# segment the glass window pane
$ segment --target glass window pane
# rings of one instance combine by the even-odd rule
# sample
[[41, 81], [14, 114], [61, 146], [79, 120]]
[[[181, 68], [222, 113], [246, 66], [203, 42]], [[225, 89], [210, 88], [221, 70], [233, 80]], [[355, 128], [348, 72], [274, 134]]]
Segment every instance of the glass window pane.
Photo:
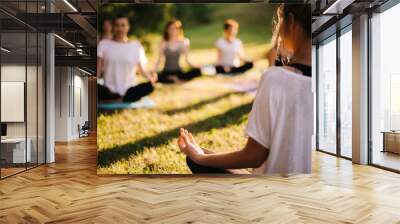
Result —
[[352, 158], [352, 34], [351, 30], [341, 35], [340, 40], [340, 104], [340, 109], [341, 131], [341, 155], [347, 157]]
[[397, 43], [400, 38], [400, 34], [397, 29], [393, 29], [393, 27], [398, 27], [398, 21], [400, 21], [400, 4], [399, 4], [380, 14], [374, 15], [371, 20], [372, 32], [372, 56], [371, 92], [371, 119], [372, 123], [371, 127], [372, 139], [372, 163], [393, 169], [400, 170], [400, 92], [400, 70], [398, 58], [398, 52], [400, 52], [400, 45]]
[[[32, 29], [27, 29], [27, 76], [26, 85], [27, 91], [26, 100], [27, 108], [26, 106], [27, 114], [27, 141], [29, 145], [28, 150], [30, 147], [30, 160], [28, 160], [27, 167], [30, 168], [37, 166], [38, 162], [38, 71], [38, 65], [39, 61], [38, 52], [39, 39], [37, 31]], [[32, 2], [27, 2], [27, 6], [26, 11], [29, 15], [37, 13], [39, 10], [39, 6], [37, 0]], [[28, 17], [31, 22], [35, 23], [38, 21], [32, 21], [38, 19], [38, 16]]]
[[37, 64], [38, 60], [37, 43], [38, 40], [36, 32], [28, 32], [27, 35], [28, 53], [27, 72], [27, 78], [26, 82], [27, 90], [26, 100], [27, 104], [27, 140], [31, 151], [30, 156], [31, 157], [28, 161], [28, 168], [33, 167], [37, 165], [37, 161], [38, 153], [37, 155], [38, 145], [37, 139], [38, 125], [38, 110], [37, 106], [38, 102], [38, 93], [37, 95], [38, 87], [37, 88], [38, 80], [38, 71]]
[[[18, 33], [1, 33], [1, 45], [5, 50], [0, 51], [2, 55], [1, 68], [1, 121], [5, 130], [1, 142], [2, 177], [8, 176], [25, 170], [26, 161], [30, 162], [30, 148], [26, 141], [25, 99], [26, 83], [26, 33], [22, 32]], [[28, 145], [28, 151], [26, 150]]]
[[325, 151], [332, 153], [336, 153], [336, 40], [335, 38], [329, 42], [319, 46], [318, 51], [318, 149]]
[[38, 38], [39, 38], [38, 43], [38, 76], [37, 80], [38, 84], [38, 144], [38, 164], [42, 164], [45, 163], [45, 56], [46, 58], [45, 49], [45, 36], [43, 33], [39, 33]]

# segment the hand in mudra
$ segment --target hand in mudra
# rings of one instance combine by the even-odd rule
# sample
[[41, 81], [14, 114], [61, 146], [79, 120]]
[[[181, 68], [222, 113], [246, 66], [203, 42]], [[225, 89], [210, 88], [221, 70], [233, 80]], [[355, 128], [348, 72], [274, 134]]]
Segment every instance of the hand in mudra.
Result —
[[180, 149], [181, 152], [193, 159], [197, 157], [198, 156], [204, 155], [204, 151], [202, 149], [196, 142], [194, 139], [192, 134], [185, 129], [181, 127], [180, 131], [180, 135], [178, 141], [178, 145]]

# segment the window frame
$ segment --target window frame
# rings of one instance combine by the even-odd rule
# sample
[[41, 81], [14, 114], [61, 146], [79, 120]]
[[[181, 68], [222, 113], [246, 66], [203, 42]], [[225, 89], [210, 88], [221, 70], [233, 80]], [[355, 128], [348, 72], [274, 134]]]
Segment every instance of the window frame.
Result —
[[[315, 138], [316, 146], [316, 151], [322, 152], [327, 154], [346, 159], [347, 160], [351, 160], [353, 158], [342, 155], [341, 144], [341, 119], [340, 114], [341, 110], [340, 105], [341, 101], [340, 96], [341, 91], [340, 87], [341, 83], [340, 46], [340, 37], [348, 32], [352, 32], [352, 23], [350, 23], [340, 29], [337, 29], [335, 33], [320, 41], [316, 45], [315, 57], [316, 63], [316, 123], [316, 140]], [[320, 98], [319, 89], [319, 76], [320, 78], [319, 71], [319, 53], [318, 49], [323, 42], [325, 44], [331, 41], [336, 41], [336, 62], [335, 60], [336, 66], [336, 149], [335, 153], [330, 152], [319, 147], [320, 146], [319, 139], [319, 96]]]

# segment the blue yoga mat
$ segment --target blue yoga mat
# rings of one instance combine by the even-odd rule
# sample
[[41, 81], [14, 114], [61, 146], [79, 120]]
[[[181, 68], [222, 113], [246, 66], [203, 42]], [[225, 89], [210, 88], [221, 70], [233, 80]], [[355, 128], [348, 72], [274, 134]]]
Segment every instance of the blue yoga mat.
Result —
[[131, 109], [150, 108], [154, 108], [155, 106], [155, 102], [149, 98], [145, 97], [139, 101], [131, 103], [118, 102], [114, 103], [100, 103], [96, 106], [100, 109], [108, 110], [127, 109]]

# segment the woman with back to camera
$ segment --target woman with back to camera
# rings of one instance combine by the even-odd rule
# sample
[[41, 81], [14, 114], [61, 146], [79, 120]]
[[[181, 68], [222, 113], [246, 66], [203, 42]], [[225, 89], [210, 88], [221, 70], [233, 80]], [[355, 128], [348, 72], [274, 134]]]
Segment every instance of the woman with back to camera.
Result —
[[[163, 39], [160, 44], [158, 57], [154, 66], [154, 71], [157, 71], [161, 62], [164, 57], [165, 60], [163, 70], [159, 73], [158, 77], [159, 82], [166, 83], [173, 83], [181, 81], [187, 81], [192, 79], [201, 75], [201, 71], [196, 66], [192, 64], [189, 58], [190, 40], [184, 37], [183, 29], [181, 21], [176, 19], [171, 19], [165, 26], [163, 35]], [[183, 54], [185, 61], [191, 68], [188, 72], [184, 72], [180, 64], [180, 59]]]
[[187, 130], [181, 128], [178, 144], [181, 151], [187, 155], [187, 164], [193, 173], [229, 173], [228, 169], [234, 169], [253, 168], [253, 174], [268, 174], [275, 173], [282, 174], [311, 173], [311, 140], [313, 125], [313, 98], [311, 90], [311, 17], [309, 5], [282, 4], [276, 11], [276, 18], [278, 25], [275, 30], [281, 39], [280, 47], [284, 48], [287, 55], [281, 55], [288, 59], [283, 61], [287, 64], [278, 67], [273, 66], [264, 73], [260, 81], [256, 97], [249, 118], [246, 130], [248, 138], [246, 146], [241, 150], [224, 153], [215, 153], [200, 147], [195, 141], [192, 134]]

